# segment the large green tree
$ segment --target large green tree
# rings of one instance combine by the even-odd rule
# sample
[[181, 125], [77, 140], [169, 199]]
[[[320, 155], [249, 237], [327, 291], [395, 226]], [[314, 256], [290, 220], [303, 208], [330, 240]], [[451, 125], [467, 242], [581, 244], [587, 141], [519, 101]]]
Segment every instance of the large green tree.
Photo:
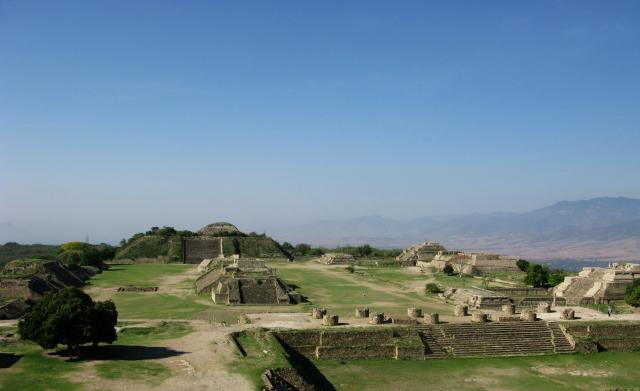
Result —
[[525, 283], [531, 285], [535, 287], [543, 287], [547, 285], [549, 281], [549, 269], [541, 265], [536, 264], [530, 265], [527, 269], [527, 274], [525, 278]]
[[90, 297], [78, 288], [72, 287], [63, 289], [57, 292], [47, 295], [33, 307], [19, 323], [19, 333], [23, 339], [34, 341], [42, 347], [48, 349], [54, 348], [60, 344], [67, 346], [70, 351], [76, 349], [82, 344], [91, 342], [95, 345], [100, 342], [112, 343], [116, 338], [115, 327], [117, 320], [117, 312], [114, 304], [110, 301], [94, 303]]

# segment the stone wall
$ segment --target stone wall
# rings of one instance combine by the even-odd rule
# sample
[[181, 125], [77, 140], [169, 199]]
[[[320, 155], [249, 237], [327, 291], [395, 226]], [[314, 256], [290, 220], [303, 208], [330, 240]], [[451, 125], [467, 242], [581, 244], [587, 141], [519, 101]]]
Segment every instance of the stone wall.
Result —
[[221, 257], [225, 254], [221, 254], [221, 238], [209, 237], [185, 237], [183, 240], [183, 263], [198, 264], [204, 259], [209, 258], [216, 258]]
[[621, 322], [617, 323], [605, 322], [590, 322], [586, 324], [582, 322], [567, 322], [562, 324], [568, 334], [575, 340], [576, 350], [583, 352], [602, 351], [633, 351], [640, 350], [640, 323], [636, 322]]

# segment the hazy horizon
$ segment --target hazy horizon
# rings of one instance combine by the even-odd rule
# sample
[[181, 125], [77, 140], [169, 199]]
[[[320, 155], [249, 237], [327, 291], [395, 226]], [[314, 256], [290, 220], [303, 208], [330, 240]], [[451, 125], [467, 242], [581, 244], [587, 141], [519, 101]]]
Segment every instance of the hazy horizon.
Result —
[[[403, 220], [425, 216], [531, 210], [562, 201], [608, 196], [639, 198], [640, 78], [640, 2], [559, 1], [452, 4], [419, 2], [291, 3], [281, 6], [257, 1], [239, 4], [154, 2], [150, 4], [121, 2], [0, 2], [0, 241], [55, 242], [89, 239], [93, 242], [113, 242], [153, 226], [165, 225], [194, 230], [213, 221], [227, 220], [248, 231], [329, 219], [376, 215]], [[18, 237], [2, 239], [12, 223]]]

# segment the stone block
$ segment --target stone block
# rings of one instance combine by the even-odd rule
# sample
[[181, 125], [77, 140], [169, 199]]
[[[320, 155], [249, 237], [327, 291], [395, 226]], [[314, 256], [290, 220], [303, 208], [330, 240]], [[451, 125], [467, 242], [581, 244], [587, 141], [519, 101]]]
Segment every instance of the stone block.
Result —
[[383, 324], [384, 322], [384, 313], [380, 313], [374, 312], [369, 315], [369, 319], [368, 323], [371, 324]]
[[454, 315], [458, 317], [468, 316], [468, 306], [466, 305], [456, 305], [455, 309], [454, 310]]
[[476, 311], [472, 313], [472, 317], [471, 321], [477, 323], [486, 323], [488, 319], [487, 314], [479, 311]]
[[537, 319], [536, 312], [535, 312], [531, 310], [523, 310], [520, 317], [521, 317], [521, 320], [526, 321], [534, 321]]
[[315, 319], [323, 319], [324, 315], [328, 314], [327, 313], [327, 310], [324, 308], [313, 308], [312, 311], [312, 317]]
[[325, 314], [323, 317], [323, 325], [328, 326], [335, 326], [339, 324], [339, 316], [337, 315], [331, 315]]
[[551, 308], [549, 303], [547, 302], [540, 302], [539, 304], [538, 302], [537, 311], [539, 313], [549, 313], [551, 312]]
[[437, 313], [433, 313], [429, 314], [425, 314], [424, 317], [424, 323], [429, 324], [439, 324], [439, 314]]
[[369, 308], [367, 307], [357, 307], [355, 310], [355, 317], [358, 318], [368, 318], [369, 316]]
[[515, 305], [511, 304], [505, 304], [503, 305], [502, 306], [502, 312], [506, 314], [507, 315], [513, 315], [515, 312]]
[[422, 309], [418, 308], [408, 308], [407, 311], [407, 315], [412, 318], [418, 318], [422, 317]]
[[566, 309], [563, 309], [561, 314], [560, 317], [563, 320], [571, 320], [575, 319], [575, 312], [573, 309], [569, 308], [564, 308]]

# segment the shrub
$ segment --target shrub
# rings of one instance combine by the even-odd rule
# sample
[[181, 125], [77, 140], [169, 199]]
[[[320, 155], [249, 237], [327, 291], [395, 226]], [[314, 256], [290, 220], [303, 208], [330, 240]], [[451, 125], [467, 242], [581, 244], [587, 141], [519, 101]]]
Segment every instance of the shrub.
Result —
[[448, 275], [450, 276], [450, 275], [454, 274], [454, 270], [452, 265], [450, 264], [446, 264], [443, 269], [443, 272]]
[[633, 283], [626, 288], [625, 293], [625, 302], [630, 305], [634, 307], [640, 307], [640, 279], [636, 279]]
[[441, 288], [435, 283], [427, 283], [425, 286], [425, 292], [428, 294], [436, 294], [442, 292]]
[[355, 269], [356, 268], [352, 265], [348, 265], [345, 269], [346, 271], [350, 273], [354, 273]]

